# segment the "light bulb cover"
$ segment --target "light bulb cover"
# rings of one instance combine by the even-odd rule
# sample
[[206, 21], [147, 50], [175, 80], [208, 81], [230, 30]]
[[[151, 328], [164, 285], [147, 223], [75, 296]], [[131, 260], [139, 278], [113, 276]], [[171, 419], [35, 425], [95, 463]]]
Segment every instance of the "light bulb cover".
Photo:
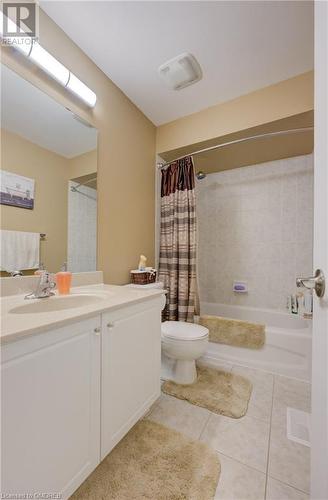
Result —
[[54, 57], [48, 52], [38, 43], [34, 41], [32, 48], [29, 58], [31, 60], [40, 67], [47, 73], [55, 79], [65, 87], [67, 83], [69, 78], [70, 73], [68, 69], [63, 65]]
[[25, 56], [28, 57], [30, 53], [32, 44], [33, 44], [33, 40], [29, 37], [28, 36], [26, 37], [6, 37], [4, 38], [6, 46], [8, 46], [12, 47], [16, 50], [18, 51]]
[[4, 44], [12, 47], [21, 53], [38, 66], [63, 86], [68, 89], [80, 98], [90, 107], [94, 107], [96, 103], [97, 98], [96, 94], [63, 65], [37, 42], [31, 36], [4, 36], [3, 31], [4, 21], [6, 20], [8, 32], [17, 33], [18, 29], [15, 23], [0, 10], [0, 37], [5, 42]]
[[67, 88], [83, 100], [88, 106], [93, 107], [95, 106], [97, 98], [96, 94], [80, 80], [70, 71], [70, 77], [66, 87]]

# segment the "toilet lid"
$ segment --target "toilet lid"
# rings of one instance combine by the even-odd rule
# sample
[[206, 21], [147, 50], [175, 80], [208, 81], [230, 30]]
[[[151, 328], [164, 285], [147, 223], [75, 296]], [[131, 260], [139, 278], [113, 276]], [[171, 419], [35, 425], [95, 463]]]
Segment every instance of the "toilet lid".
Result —
[[167, 321], [162, 324], [161, 332], [163, 336], [173, 339], [186, 340], [196, 340], [201, 339], [207, 336], [209, 332], [207, 328], [197, 324], [177, 321]]

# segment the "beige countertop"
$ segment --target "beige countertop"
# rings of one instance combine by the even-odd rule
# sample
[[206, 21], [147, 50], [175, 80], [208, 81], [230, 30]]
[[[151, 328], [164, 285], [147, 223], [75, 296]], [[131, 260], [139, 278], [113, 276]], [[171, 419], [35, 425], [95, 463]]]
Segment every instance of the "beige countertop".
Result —
[[49, 310], [42, 312], [32, 312], [16, 313], [23, 307], [27, 309], [29, 305], [35, 307], [32, 305], [40, 302], [44, 303], [46, 308], [49, 308], [45, 301], [55, 301], [67, 296], [60, 296], [56, 295], [49, 298], [25, 300], [25, 295], [13, 295], [4, 297], [0, 299], [1, 307], [1, 329], [0, 342], [3, 344], [14, 341], [55, 328], [61, 327], [88, 318], [93, 317], [106, 311], [111, 311], [129, 305], [135, 304], [163, 294], [165, 292], [161, 289], [134, 289], [122, 286], [118, 286], [101, 284], [85, 286], [72, 287], [70, 296], [80, 295], [95, 296], [94, 302], [77, 307], [61, 309]]

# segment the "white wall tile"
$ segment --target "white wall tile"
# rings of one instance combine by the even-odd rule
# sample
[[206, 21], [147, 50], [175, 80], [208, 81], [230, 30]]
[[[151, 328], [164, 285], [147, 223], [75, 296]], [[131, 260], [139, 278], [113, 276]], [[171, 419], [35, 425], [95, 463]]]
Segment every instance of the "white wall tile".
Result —
[[78, 184], [70, 180], [68, 195], [68, 269], [73, 272], [80, 272], [96, 270], [96, 256], [97, 234], [97, 206], [96, 191], [86, 186], [79, 186], [80, 193], [72, 192], [70, 187]]
[[[207, 175], [203, 181], [197, 182], [197, 201], [199, 246], [198, 257], [200, 294], [203, 301], [219, 302], [240, 305], [281, 309], [285, 307], [287, 295], [295, 292], [295, 279], [298, 274], [310, 274], [312, 269], [313, 201], [313, 155], [308, 155], [255, 165]], [[239, 295], [232, 292], [233, 280], [248, 280], [250, 290], [248, 294]]]

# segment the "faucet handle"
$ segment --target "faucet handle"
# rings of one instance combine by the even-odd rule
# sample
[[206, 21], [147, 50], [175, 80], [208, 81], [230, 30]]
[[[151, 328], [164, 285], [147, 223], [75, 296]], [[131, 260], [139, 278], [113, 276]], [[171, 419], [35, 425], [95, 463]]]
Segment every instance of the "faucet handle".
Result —
[[46, 270], [43, 270], [40, 274], [40, 278], [42, 282], [47, 283], [51, 283], [49, 282], [54, 281], [53, 276], [55, 276]]
[[318, 297], [321, 298], [324, 296], [325, 292], [325, 277], [323, 272], [321, 269], [317, 269], [314, 276], [308, 277], [300, 277], [296, 279], [296, 286], [299, 287], [304, 287], [308, 289], [314, 289]]
[[43, 269], [41, 273], [40, 271], [40, 284], [45, 284], [49, 282], [50, 282], [49, 275], [50, 277], [50, 273], [48, 271], [44, 270]]
[[56, 281], [55, 274], [53, 273], [48, 273], [48, 276], [47, 281], [49, 285], [51, 288], [55, 288], [56, 286]]
[[56, 282], [54, 276], [54, 274], [47, 272], [49, 271], [44, 270], [40, 276], [40, 279], [39, 286], [44, 287], [51, 289], [56, 287]]
[[56, 287], [56, 283], [54, 279], [54, 275], [45, 270], [43, 270], [39, 277], [40, 278], [37, 287], [35, 291], [25, 296], [25, 299], [36, 299], [53, 296], [54, 294], [55, 293], [50, 290]]
[[57, 285], [55, 280], [53, 278], [52, 281], [49, 282], [50, 289], [51, 288], [56, 288]]

